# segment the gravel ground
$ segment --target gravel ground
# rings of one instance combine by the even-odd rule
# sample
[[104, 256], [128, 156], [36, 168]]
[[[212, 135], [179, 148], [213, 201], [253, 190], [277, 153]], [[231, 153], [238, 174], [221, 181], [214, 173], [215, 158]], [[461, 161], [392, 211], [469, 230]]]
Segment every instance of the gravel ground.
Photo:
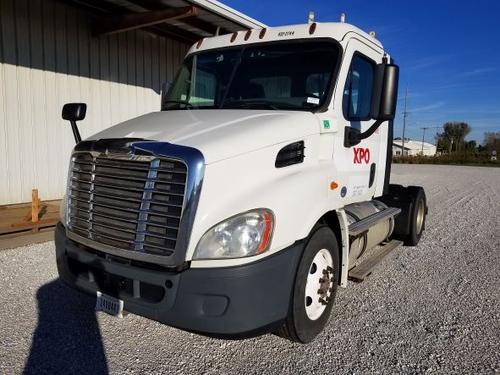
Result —
[[430, 208], [426, 230], [419, 246], [415, 248], [400, 248], [387, 257], [372, 275], [361, 284], [350, 283], [347, 289], [339, 291], [332, 318], [325, 331], [311, 344], [305, 346], [291, 343], [272, 335], [241, 341], [222, 341], [183, 332], [134, 315], [119, 320], [93, 311], [94, 300], [62, 285], [57, 279], [53, 242], [0, 252], [0, 373], [40, 372], [57, 373], [244, 373], [419, 373], [423, 372], [452, 373], [500, 373], [500, 206], [500, 169], [487, 168], [409, 165], [395, 165], [392, 182], [425, 186]]

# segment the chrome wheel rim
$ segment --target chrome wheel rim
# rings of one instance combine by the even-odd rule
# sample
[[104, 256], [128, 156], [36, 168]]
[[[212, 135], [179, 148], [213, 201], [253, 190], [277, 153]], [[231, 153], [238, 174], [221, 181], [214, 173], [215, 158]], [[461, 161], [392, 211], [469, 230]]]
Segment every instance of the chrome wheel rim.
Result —
[[424, 220], [425, 212], [425, 206], [424, 201], [423, 199], [419, 201], [417, 210], [416, 225], [416, 233], [419, 234], [422, 232]]
[[330, 253], [327, 249], [321, 249], [316, 254], [311, 263], [307, 277], [305, 289], [305, 296], [304, 300], [306, 313], [310, 320], [316, 320], [322, 315], [326, 308], [331, 297], [333, 286], [333, 280], [334, 276], [333, 271], [333, 259]]

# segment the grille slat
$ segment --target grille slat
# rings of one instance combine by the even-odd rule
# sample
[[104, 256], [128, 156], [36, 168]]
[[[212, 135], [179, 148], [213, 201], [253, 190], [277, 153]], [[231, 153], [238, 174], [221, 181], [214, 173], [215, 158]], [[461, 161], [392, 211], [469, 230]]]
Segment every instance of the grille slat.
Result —
[[96, 224], [112, 229], [127, 232], [134, 234], [136, 233], [136, 223], [128, 222], [123, 222], [119, 220], [115, 219], [111, 219], [94, 213], [92, 221], [91, 219], [92, 224]]
[[111, 246], [125, 250], [142, 252], [167, 256], [172, 255], [175, 249], [184, 203], [184, 198], [187, 176], [187, 167], [183, 162], [166, 158], [149, 157], [146, 161], [138, 157], [94, 156], [89, 152], [78, 152], [73, 155], [68, 197], [69, 230], [94, 242]]

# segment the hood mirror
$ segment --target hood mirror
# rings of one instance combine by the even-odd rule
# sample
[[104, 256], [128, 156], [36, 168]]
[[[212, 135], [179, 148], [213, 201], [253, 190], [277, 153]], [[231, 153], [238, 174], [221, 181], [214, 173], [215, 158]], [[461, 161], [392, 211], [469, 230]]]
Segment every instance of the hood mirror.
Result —
[[63, 106], [62, 113], [62, 118], [70, 122], [72, 129], [75, 141], [77, 144], [81, 142], [81, 138], [76, 122], [84, 119], [86, 115], [86, 111], [87, 107], [86, 103], [68, 103]]

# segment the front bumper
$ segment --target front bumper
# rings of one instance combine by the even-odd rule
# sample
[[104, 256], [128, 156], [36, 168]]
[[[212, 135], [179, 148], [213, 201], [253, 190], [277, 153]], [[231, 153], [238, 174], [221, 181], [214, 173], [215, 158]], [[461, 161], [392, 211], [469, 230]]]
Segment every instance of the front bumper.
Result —
[[294, 279], [303, 247], [302, 243], [298, 242], [276, 254], [246, 265], [222, 268], [191, 268], [180, 272], [168, 271], [163, 268], [142, 264], [135, 264], [122, 258], [112, 257], [79, 244], [67, 238], [64, 226], [59, 222], [55, 234], [57, 265], [61, 279], [71, 286], [94, 295], [97, 290], [123, 300], [125, 310], [181, 329], [221, 337], [248, 337], [274, 330], [281, 324], [288, 314], [293, 288]]

